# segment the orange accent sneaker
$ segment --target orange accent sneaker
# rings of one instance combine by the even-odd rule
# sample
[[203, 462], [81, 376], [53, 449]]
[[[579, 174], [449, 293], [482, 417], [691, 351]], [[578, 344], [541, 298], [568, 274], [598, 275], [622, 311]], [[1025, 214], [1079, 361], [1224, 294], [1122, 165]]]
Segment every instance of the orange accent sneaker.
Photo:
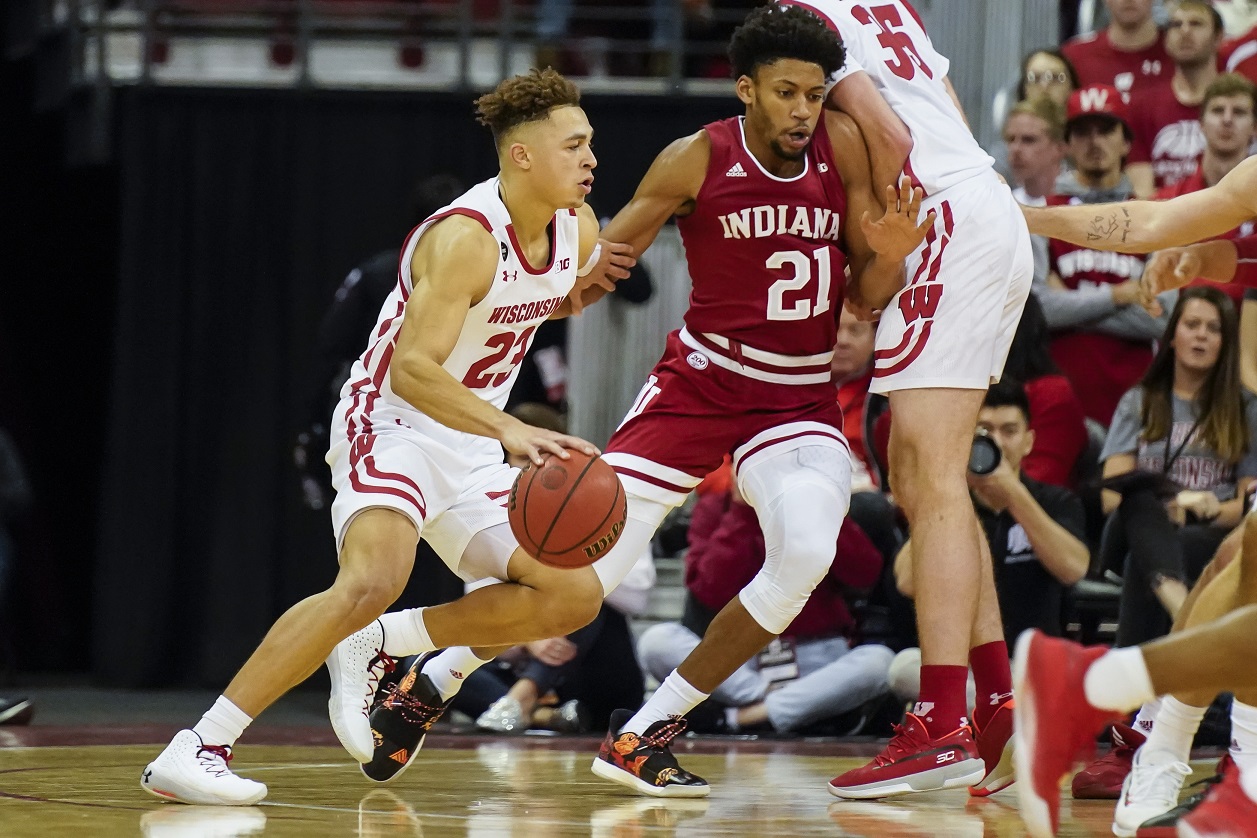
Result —
[[986, 773], [979, 782], [969, 788], [970, 796], [985, 797], [999, 792], [1013, 784], [1016, 778], [1013, 755], [1013, 722], [1015, 702], [1011, 697], [1001, 704], [984, 727], [976, 730], [975, 739], [979, 755], [983, 761]]
[[627, 710], [616, 710], [611, 716], [609, 729], [591, 769], [597, 776], [626, 786], [648, 796], [688, 798], [705, 797], [711, 792], [708, 783], [702, 778], [689, 773], [680, 767], [670, 748], [671, 741], [686, 729], [685, 718], [678, 717], [654, 722], [640, 736], [630, 732], [619, 733], [620, 728], [630, 720], [632, 713]]

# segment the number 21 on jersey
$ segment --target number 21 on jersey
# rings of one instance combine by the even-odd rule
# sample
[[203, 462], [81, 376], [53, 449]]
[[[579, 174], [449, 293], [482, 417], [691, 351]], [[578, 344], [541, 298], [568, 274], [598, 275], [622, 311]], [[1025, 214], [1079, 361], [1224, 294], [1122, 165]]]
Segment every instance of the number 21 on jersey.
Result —
[[[791, 267], [793, 275], [776, 281], [769, 288], [766, 317], [772, 321], [797, 321], [820, 315], [831, 309], [831, 261], [828, 247], [822, 247], [813, 251], [810, 255], [798, 250], [776, 252], [769, 256], [764, 266], [772, 271]], [[809, 288], [814, 276], [816, 280], [814, 293]], [[791, 292], [803, 292], [796, 296]], [[793, 297], [787, 302], [787, 294]]]

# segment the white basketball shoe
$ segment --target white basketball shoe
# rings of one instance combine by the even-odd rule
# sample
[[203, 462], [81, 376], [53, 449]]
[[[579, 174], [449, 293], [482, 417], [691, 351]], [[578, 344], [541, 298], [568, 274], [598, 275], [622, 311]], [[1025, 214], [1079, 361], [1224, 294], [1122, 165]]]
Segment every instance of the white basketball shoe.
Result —
[[337, 644], [326, 662], [331, 681], [329, 712], [332, 727], [343, 747], [360, 763], [370, 763], [373, 757], [374, 745], [369, 719], [373, 698], [382, 676], [396, 668], [396, 662], [383, 652], [384, 630], [381, 621], [377, 620]]
[[1172, 759], [1154, 761], [1148, 758], [1146, 746], [1137, 751], [1133, 759], [1131, 772], [1126, 776], [1114, 813], [1112, 832], [1122, 838], [1133, 838], [1145, 821], [1163, 814], [1176, 806], [1184, 782], [1191, 772], [1191, 768], [1186, 763]]
[[141, 787], [155, 796], [167, 800], [193, 804], [247, 806], [261, 801], [267, 794], [267, 785], [235, 775], [227, 766], [232, 757], [230, 747], [206, 745], [198, 734], [191, 729], [179, 731], [161, 754], [147, 766], [141, 777]]

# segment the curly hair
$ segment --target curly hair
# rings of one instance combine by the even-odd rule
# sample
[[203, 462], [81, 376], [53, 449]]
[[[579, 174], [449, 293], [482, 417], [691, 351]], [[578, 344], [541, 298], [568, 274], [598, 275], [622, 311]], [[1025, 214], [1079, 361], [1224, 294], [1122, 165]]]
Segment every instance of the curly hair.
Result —
[[512, 129], [523, 124], [544, 119], [554, 107], [579, 105], [580, 91], [576, 85], [551, 68], [533, 69], [529, 73], [504, 80], [494, 90], [476, 99], [477, 121], [491, 129], [496, 144], [500, 143], [503, 136]]
[[752, 76], [758, 67], [783, 59], [795, 59], [819, 65], [827, 78], [841, 68], [845, 61], [845, 49], [837, 35], [816, 14], [797, 6], [780, 6], [774, 3], [756, 8], [734, 32], [728, 50], [734, 77]]

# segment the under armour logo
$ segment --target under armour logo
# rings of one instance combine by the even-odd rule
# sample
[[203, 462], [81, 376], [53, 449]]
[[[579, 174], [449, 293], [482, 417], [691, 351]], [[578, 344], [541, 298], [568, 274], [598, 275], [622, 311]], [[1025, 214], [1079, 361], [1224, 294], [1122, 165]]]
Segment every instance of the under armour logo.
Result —
[[518, 276], [518, 271], [508, 271], [504, 269], [502, 273], [502, 281], [507, 282], [517, 280]]
[[1003, 703], [1012, 697], [1013, 693], [1011, 691], [1006, 693], [992, 693], [990, 696], [990, 706], [997, 706]]
[[456, 679], [461, 680], [465, 678], [464, 674], [455, 670], [449, 669], [449, 674]]
[[152, 773], [151, 769], [145, 771], [142, 776], [142, 781], [145, 783], [149, 783], [151, 779]]

